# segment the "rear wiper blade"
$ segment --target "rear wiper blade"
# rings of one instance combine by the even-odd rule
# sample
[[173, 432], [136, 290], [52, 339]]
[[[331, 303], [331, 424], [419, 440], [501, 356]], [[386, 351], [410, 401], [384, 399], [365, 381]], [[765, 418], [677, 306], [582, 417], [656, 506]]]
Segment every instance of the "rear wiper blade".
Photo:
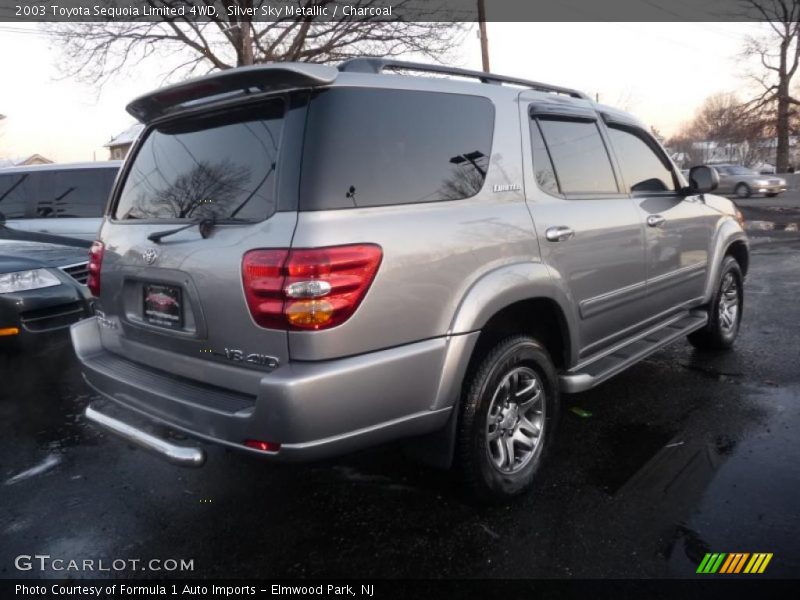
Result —
[[249, 219], [244, 219], [230, 218], [220, 219], [212, 216], [207, 218], [197, 219], [192, 221], [186, 225], [176, 228], [152, 233], [147, 236], [147, 239], [153, 242], [158, 243], [164, 238], [191, 228], [197, 226], [203, 239], [208, 238], [217, 224], [237, 224], [253, 222]]

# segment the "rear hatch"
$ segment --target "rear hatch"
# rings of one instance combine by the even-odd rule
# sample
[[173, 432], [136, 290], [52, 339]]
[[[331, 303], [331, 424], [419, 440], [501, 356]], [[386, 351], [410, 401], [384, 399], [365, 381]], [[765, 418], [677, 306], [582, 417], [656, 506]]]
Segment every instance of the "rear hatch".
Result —
[[244, 296], [241, 271], [243, 254], [254, 248], [289, 248], [296, 223], [297, 183], [305, 108], [304, 96], [296, 93], [276, 95], [160, 120], [146, 129], [124, 167], [100, 236], [104, 247], [100, 275], [98, 309], [105, 348], [132, 360], [200, 381], [214, 382], [213, 370], [203, 369], [208, 362], [266, 371], [287, 360], [287, 332], [267, 329], [255, 325]]

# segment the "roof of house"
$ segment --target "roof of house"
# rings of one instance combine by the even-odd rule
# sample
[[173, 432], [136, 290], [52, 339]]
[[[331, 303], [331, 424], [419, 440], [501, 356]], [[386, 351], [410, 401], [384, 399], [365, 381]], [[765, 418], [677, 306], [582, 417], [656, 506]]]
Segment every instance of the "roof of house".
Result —
[[27, 165], [34, 161], [38, 161], [41, 163], [50, 164], [54, 162], [50, 159], [39, 154], [35, 153], [30, 155], [19, 157], [15, 157], [0, 159], [0, 168], [4, 168]]
[[117, 146], [126, 145], [133, 143], [143, 129], [143, 125], [139, 123], [135, 123], [127, 129], [110, 140], [110, 141], [104, 145], [109, 148]]
[[118, 169], [122, 166], [122, 161], [116, 160], [108, 160], [106, 161], [80, 162], [64, 163], [54, 163], [30, 165], [19, 165], [2, 168], [2, 173], [5, 174], [23, 172], [50, 171], [72, 170], [79, 169]]

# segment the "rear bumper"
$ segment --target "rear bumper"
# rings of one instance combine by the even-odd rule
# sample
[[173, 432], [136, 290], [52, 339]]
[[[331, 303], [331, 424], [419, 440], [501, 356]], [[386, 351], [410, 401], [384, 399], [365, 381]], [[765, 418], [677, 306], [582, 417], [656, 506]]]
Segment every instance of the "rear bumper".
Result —
[[[92, 318], [72, 326], [73, 344], [88, 384], [105, 398], [128, 411], [133, 422], [135, 413], [201, 440], [224, 445], [276, 461], [302, 461], [328, 457], [388, 441], [433, 432], [446, 424], [458, 393], [458, 386], [451, 385], [450, 379], [462, 376], [478, 334], [435, 339], [354, 357], [322, 362], [289, 363], [262, 377], [250, 395], [175, 376], [128, 360], [104, 349], [97, 320]], [[267, 441], [281, 446], [275, 453], [245, 447], [245, 440]]]

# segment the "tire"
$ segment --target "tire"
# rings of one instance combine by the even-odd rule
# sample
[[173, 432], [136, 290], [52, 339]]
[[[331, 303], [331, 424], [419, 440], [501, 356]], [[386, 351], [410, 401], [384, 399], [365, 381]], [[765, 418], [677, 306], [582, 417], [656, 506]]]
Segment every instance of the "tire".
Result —
[[738, 334], [740, 327], [744, 304], [743, 276], [738, 262], [732, 256], [726, 256], [723, 261], [719, 280], [711, 301], [708, 307], [709, 321], [704, 328], [692, 333], [688, 337], [689, 342], [698, 349], [715, 351], [731, 349]]
[[[496, 344], [470, 372], [465, 382], [461, 417], [459, 421], [457, 444], [457, 460], [465, 481], [479, 501], [489, 503], [507, 500], [532, 487], [535, 475], [552, 444], [559, 406], [559, 392], [555, 368], [545, 348], [533, 338], [525, 335], [517, 335], [505, 339]], [[513, 401], [518, 395], [519, 403]], [[512, 402], [503, 402], [510, 397]]]
[[743, 183], [739, 183], [735, 188], [735, 193], [738, 198], [743, 199], [749, 198], [752, 194], [752, 190], [747, 184]]

